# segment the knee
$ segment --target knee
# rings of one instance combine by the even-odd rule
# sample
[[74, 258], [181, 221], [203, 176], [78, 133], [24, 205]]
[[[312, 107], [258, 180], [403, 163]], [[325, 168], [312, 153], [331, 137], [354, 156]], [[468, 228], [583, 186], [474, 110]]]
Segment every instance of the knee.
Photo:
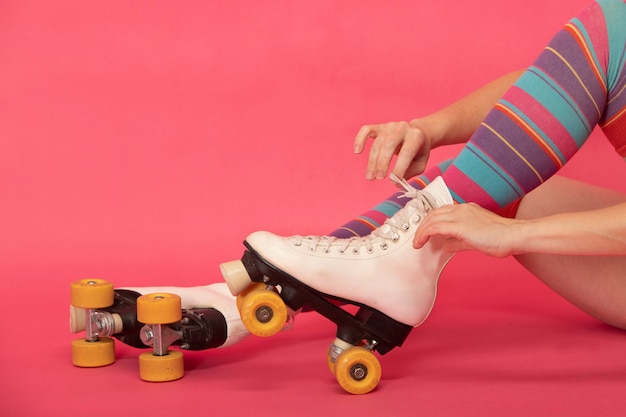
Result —
[[608, 323], [610, 325], [618, 329], [622, 330], [626, 330], [626, 319], [624, 319], [618, 322]]
[[611, 313], [600, 316], [596, 315], [597, 319], [610, 326], [622, 330], [626, 330], [626, 315], [624, 314], [625, 308], [615, 314], [611, 314]]

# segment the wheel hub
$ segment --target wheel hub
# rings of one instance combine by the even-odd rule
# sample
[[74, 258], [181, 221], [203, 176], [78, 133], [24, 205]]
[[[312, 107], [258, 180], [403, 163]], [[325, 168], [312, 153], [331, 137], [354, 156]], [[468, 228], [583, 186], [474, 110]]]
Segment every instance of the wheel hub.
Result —
[[265, 306], [263, 306], [257, 309], [255, 314], [258, 321], [262, 323], [267, 323], [271, 321], [273, 317], [273, 310], [269, 307]]
[[354, 380], [359, 381], [360, 381], [366, 378], [368, 373], [367, 367], [362, 364], [357, 364], [353, 366], [352, 367], [350, 371], [350, 375]]

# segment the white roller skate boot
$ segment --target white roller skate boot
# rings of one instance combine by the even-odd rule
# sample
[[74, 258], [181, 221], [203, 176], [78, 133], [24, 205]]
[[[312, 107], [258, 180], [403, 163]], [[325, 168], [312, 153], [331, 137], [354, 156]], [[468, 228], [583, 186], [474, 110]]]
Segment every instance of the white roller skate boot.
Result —
[[[368, 236], [360, 238], [338, 239], [333, 237], [305, 236], [281, 237], [268, 232], [257, 232], [249, 235], [244, 243], [247, 248], [241, 260], [221, 264], [222, 273], [232, 293], [237, 295], [243, 322], [251, 333], [261, 336], [269, 336], [276, 333], [284, 326], [287, 308], [296, 311], [304, 307], [315, 311], [337, 324], [336, 340], [329, 346], [328, 363], [338, 382], [348, 392], [362, 394], [371, 391], [378, 383], [381, 374], [379, 362], [371, 351], [383, 354], [402, 344], [412, 329], [426, 319], [434, 304], [438, 277], [452, 254], [444, 250], [439, 239], [431, 239], [419, 251], [413, 248], [412, 239], [419, 224], [429, 210], [454, 203], [442, 178], [438, 177], [421, 192], [402, 180], [391, 178], [406, 189], [404, 196], [412, 199], [404, 207]], [[358, 310], [354, 315], [333, 300], [357, 306]]]
[[[415, 327], [425, 320], [433, 305], [438, 277], [452, 254], [443, 250], [437, 239], [432, 239], [422, 248], [416, 251], [412, 246], [412, 239], [419, 223], [429, 210], [454, 203], [442, 178], [438, 177], [422, 191], [416, 189], [403, 180], [393, 179], [406, 189], [405, 197], [413, 198], [404, 207], [368, 236], [360, 238], [338, 239], [333, 237], [303, 236], [282, 237], [263, 231], [253, 233], [246, 238], [246, 246], [265, 262], [309, 287], [330, 297], [370, 307], [379, 311], [399, 322]], [[231, 278], [227, 267], [221, 269], [233, 294], [237, 294], [250, 284], [250, 280]]]

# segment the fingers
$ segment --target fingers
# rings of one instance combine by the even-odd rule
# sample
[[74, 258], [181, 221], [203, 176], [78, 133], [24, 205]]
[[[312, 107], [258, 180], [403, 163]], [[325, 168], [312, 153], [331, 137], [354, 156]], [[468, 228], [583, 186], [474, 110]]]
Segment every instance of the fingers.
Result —
[[383, 128], [380, 135], [375, 139], [370, 150], [366, 174], [366, 178], [371, 179], [384, 179], [386, 176], [393, 158], [402, 142], [402, 138], [399, 137], [397, 132], [390, 132], [387, 128], [387, 131]]
[[405, 177], [408, 171], [413, 175], [423, 172], [430, 152], [430, 147], [426, 145], [424, 135], [419, 129], [413, 128], [406, 122], [388, 122], [390, 123], [363, 126], [358, 132], [354, 142], [354, 153], [361, 153], [368, 139], [373, 139], [368, 158], [366, 173], [366, 179], [385, 179], [395, 154], [397, 156], [393, 171], [399, 178]]
[[354, 145], [354, 152], [358, 154], [362, 152], [365, 146], [366, 141], [370, 138], [375, 138], [378, 130], [378, 125], [363, 125], [359, 130], [355, 138]]
[[413, 241], [414, 248], [418, 249], [424, 246], [430, 238], [435, 236], [448, 237], [453, 237], [455, 229], [452, 224], [453, 218], [453, 212], [456, 206], [451, 205], [442, 207], [429, 212], [424, 218], [416, 231]]
[[474, 203], [444, 206], [429, 212], [419, 226], [414, 237], [413, 246], [418, 249], [422, 247], [433, 237], [442, 238], [445, 249], [453, 251], [468, 250], [476, 250], [491, 256], [502, 257], [512, 254], [514, 249], [510, 242], [511, 228], [518, 220], [504, 218], [485, 209]]
[[366, 179], [371, 180], [375, 179], [377, 176], [376, 172], [377, 158], [380, 146], [380, 141], [375, 140], [382, 129], [382, 125], [363, 125], [360, 129], [355, 138], [354, 145], [354, 152], [358, 154], [363, 152], [366, 143], [368, 139], [374, 139], [368, 158], [368, 161], [366, 171]]
[[420, 131], [416, 130], [409, 130], [406, 134], [400, 148], [397, 152], [397, 158], [393, 169], [393, 173], [400, 178], [408, 178], [420, 174], [424, 171], [429, 156], [430, 150], [429, 146], [424, 146], [424, 138]]

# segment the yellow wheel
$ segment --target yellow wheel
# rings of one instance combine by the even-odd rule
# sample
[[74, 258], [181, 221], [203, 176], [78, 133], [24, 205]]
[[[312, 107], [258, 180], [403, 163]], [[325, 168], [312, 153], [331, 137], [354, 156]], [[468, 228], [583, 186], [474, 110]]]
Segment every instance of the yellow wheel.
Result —
[[283, 328], [287, 320], [287, 310], [286, 306], [278, 294], [272, 291], [264, 289], [250, 292], [241, 303], [241, 319], [246, 328], [254, 335], [264, 337], [268, 337], [276, 334]]
[[348, 349], [342, 352], [338, 357], [335, 363], [335, 377], [340, 386], [346, 391], [353, 394], [364, 394], [373, 390], [379, 383], [381, 376], [381, 367], [379, 362], [372, 352], [363, 347], [357, 346]]
[[264, 290], [268, 287], [267, 286], [266, 284], [258, 283], [254, 283], [249, 286], [243, 291], [241, 293], [237, 295], [236, 300], [237, 308], [241, 315], [241, 308], [244, 300], [247, 295], [256, 290]]
[[147, 324], [167, 324], [174, 323], [182, 319], [182, 314], [181, 299], [178, 295], [166, 293], [156, 293], [152, 294], [147, 294], [142, 296], [137, 299], [137, 320], [142, 323]]
[[182, 378], [184, 374], [184, 365], [182, 352], [178, 351], [169, 351], [165, 356], [157, 356], [150, 352], [142, 353], [139, 358], [139, 366], [140, 378], [145, 381], [152, 382], [164, 382], [173, 381]]
[[90, 342], [84, 339], [77, 339], [72, 341], [72, 363], [78, 367], [101, 367], [109, 365], [115, 362], [115, 353], [114, 340], [106, 337], [101, 337], [98, 341]]
[[70, 304], [76, 307], [87, 309], [96, 309], [110, 307], [114, 302], [114, 291], [112, 283], [105, 280], [92, 278], [76, 281], [71, 284], [71, 291]]

